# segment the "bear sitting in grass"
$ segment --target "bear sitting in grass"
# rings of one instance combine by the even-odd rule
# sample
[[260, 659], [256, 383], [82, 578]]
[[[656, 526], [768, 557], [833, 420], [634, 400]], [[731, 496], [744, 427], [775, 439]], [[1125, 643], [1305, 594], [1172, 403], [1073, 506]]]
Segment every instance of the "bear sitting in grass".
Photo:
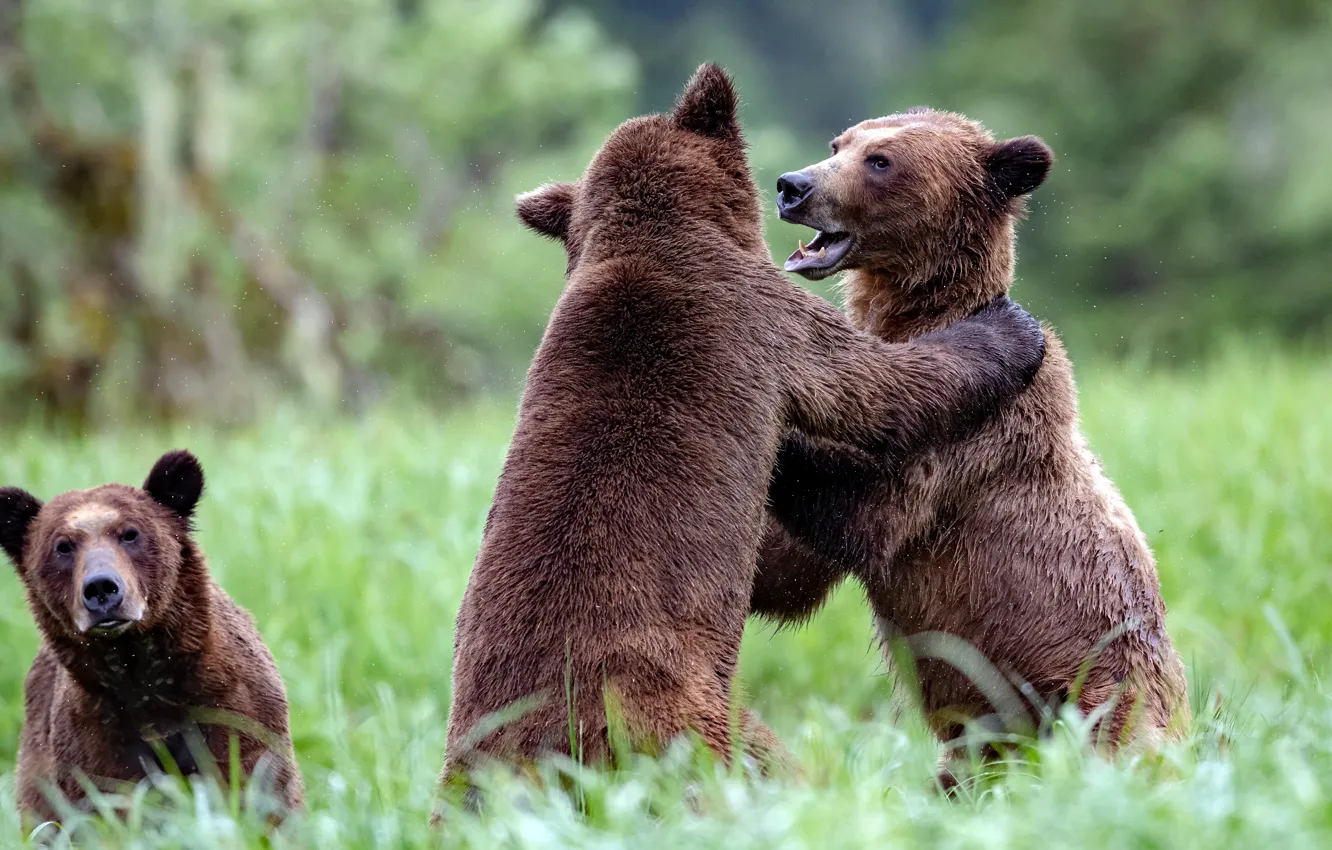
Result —
[[303, 786], [288, 740], [288, 709], [284, 687], [273, 659], [251, 619], [210, 578], [202, 551], [192, 537], [192, 516], [205, 480], [195, 456], [180, 450], [163, 455], [140, 488], [114, 484], [65, 493], [44, 504], [21, 488], [0, 488], [0, 545], [16, 567], [43, 640], [25, 683], [25, 716], [18, 761], [18, 804], [24, 818], [56, 819], [60, 794], [75, 806], [85, 800], [84, 777], [108, 791], [172, 764], [185, 775], [202, 771], [210, 758], [224, 782], [230, 779], [232, 736], [238, 738], [240, 766], [247, 776], [261, 772], [280, 809], [302, 806]]
[[[672, 113], [631, 119], [611, 135], [578, 182], [547, 186], [519, 199], [519, 216], [530, 228], [563, 242], [568, 257], [568, 280], [529, 371], [517, 425], [457, 621], [451, 709], [442, 782], [466, 786], [465, 773], [490, 759], [526, 762], [546, 754], [574, 755], [595, 764], [612, 756], [608, 700], [620, 713], [628, 746], [649, 751], [691, 731], [724, 761], [732, 757], [732, 689], [772, 465], [788, 427], [903, 456], [987, 417], [1026, 386], [1044, 354], [1039, 326], [1006, 298], [939, 334], [894, 346], [854, 330], [838, 309], [785, 280], [772, 263], [762, 237], [759, 196], [750, 176], [732, 82], [720, 68], [705, 64], [691, 80]], [[781, 746], [755, 719], [741, 716], [739, 735], [747, 749], [760, 756]]]

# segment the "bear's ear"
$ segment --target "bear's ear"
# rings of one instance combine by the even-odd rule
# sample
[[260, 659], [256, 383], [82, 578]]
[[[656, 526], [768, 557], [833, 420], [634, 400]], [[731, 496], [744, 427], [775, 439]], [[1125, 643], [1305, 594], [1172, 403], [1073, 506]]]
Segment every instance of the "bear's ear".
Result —
[[42, 502], [26, 491], [15, 487], [0, 488], [0, 546], [12, 561], [16, 568], [21, 568], [22, 557], [31, 524], [42, 508]]
[[698, 68], [684, 89], [673, 110], [672, 117], [680, 128], [708, 137], [731, 141], [740, 141], [740, 131], [737, 114], [738, 108], [738, 96], [732, 81], [721, 67], [713, 63], [705, 63]]
[[1034, 136], [1023, 136], [998, 143], [992, 146], [984, 159], [991, 183], [1004, 198], [1011, 199], [1031, 193], [1045, 181], [1054, 160], [1053, 152], [1043, 140]]
[[181, 518], [190, 520], [204, 487], [204, 476], [200, 463], [194, 455], [184, 449], [166, 453], [158, 460], [149, 474], [142, 488], [156, 501], [170, 509]]
[[548, 183], [537, 189], [518, 196], [516, 200], [517, 215], [523, 224], [540, 235], [562, 241], [567, 239], [576, 189], [576, 183]]

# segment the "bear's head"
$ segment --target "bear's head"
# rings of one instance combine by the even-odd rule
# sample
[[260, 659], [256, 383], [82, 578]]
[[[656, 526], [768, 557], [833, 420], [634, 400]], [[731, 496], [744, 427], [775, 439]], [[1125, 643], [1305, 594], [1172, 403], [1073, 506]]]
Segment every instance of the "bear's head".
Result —
[[31, 608], [41, 630], [51, 639], [90, 640], [147, 630], [180, 614], [170, 609], [190, 545], [191, 518], [205, 482], [199, 461], [187, 451], [173, 451], [159, 458], [141, 489], [117, 484], [64, 493], [45, 504], [26, 491], [11, 487], [0, 489], [0, 546], [12, 561], [28, 593]]
[[602, 259], [606, 250], [666, 249], [685, 259], [701, 240], [728, 241], [744, 250], [762, 249], [762, 221], [757, 189], [751, 178], [737, 115], [738, 97], [731, 79], [718, 65], [706, 63], [698, 68], [669, 114], [644, 116], [627, 121], [612, 133], [578, 181], [548, 184], [516, 198], [517, 212], [522, 223], [539, 234], [563, 242], [571, 273], [583, 259]]
[[[1013, 225], [1025, 211], [1025, 197], [1045, 181], [1054, 159], [1051, 150], [1040, 138], [1029, 136], [998, 142], [979, 124], [957, 114], [918, 107], [904, 113], [860, 122], [831, 141], [831, 157], [778, 179], [778, 210], [783, 220], [812, 227], [819, 233], [789, 257], [784, 268], [814, 281], [850, 269], [872, 270], [909, 288], [933, 281], [945, 283], [991, 271], [970, 268], [968, 264], [1011, 266]], [[988, 299], [998, 292], [977, 295]]]

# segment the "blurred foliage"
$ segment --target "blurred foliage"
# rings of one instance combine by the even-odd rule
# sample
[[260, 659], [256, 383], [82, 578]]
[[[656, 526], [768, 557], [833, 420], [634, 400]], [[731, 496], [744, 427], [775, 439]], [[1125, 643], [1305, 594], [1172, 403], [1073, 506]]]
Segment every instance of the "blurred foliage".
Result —
[[[720, 57], [739, 73], [749, 127], [779, 125], [799, 135], [783, 163], [767, 171], [761, 143], [755, 145], [762, 185], [770, 187], [779, 173], [823, 156], [827, 139], [856, 121], [922, 104], [966, 113], [1002, 136], [1040, 134], [1060, 157], [1054, 174], [1033, 200], [1031, 220], [1021, 229], [1018, 297], [1060, 326], [1075, 353], [1131, 352], [1159, 358], [1195, 356], [1235, 331], [1287, 339], [1328, 339], [1332, 331], [1332, 162], [1323, 151], [1332, 126], [1332, 6], [1322, 0], [1219, 0], [1123, 0], [1111, 4], [1054, 0], [856, 0], [833, 7], [790, 0], [740, 0], [719, 5], [689, 0], [585, 0], [644, 58], [640, 108], [662, 108], [687, 69], [700, 59]], [[777, 224], [772, 243], [782, 257], [804, 230]]]
[[1332, 121], [1332, 6], [1322, 0], [1281, 0], [1269, 3], [1126, 0], [1111, 4], [994, 0], [978, 4], [917, 76], [901, 101], [921, 100], [973, 115], [1002, 135], [1041, 134], [1053, 145], [1060, 159], [1021, 236], [1020, 278], [1055, 317], [1096, 330], [1107, 348], [1151, 345], [1175, 355], [1189, 354], [1232, 329], [1291, 337], [1326, 337], [1332, 330], [1332, 276], [1328, 264], [1332, 235], [1332, 162], [1324, 152]]
[[[529, 0], [403, 2], [203, 0], [182, 4], [161, 0], [5, 0], [0, 19], [0, 169], [0, 387], [7, 410], [27, 401], [75, 422], [121, 416], [197, 414], [241, 418], [267, 392], [293, 390], [320, 407], [352, 404], [384, 386], [383, 375], [417, 378], [414, 386], [446, 397], [480, 385], [529, 282], [501, 174], [505, 162], [549, 159], [543, 149], [580, 150], [623, 114], [635, 71], [631, 56], [608, 45], [591, 19], [575, 10], [548, 18]], [[512, 332], [527, 345], [544, 319], [525, 308]]]
[[[44, 415], [80, 424], [158, 416], [245, 420], [286, 394], [326, 410], [361, 407], [388, 392], [451, 401], [482, 388], [515, 387], [561, 285], [561, 250], [521, 231], [512, 218], [511, 195], [545, 181], [575, 177], [610, 126], [638, 111], [664, 109], [697, 61], [719, 59], [738, 76], [759, 185], [770, 188], [779, 173], [823, 155], [825, 139], [856, 120], [922, 103], [969, 113], [1002, 135], [1043, 134], [1060, 159], [1021, 233], [1018, 297], [1060, 326], [1075, 354], [1126, 351], [1187, 358], [1235, 330], [1282, 339], [1326, 339], [1332, 330], [1332, 294], [1326, 260], [1332, 240], [1332, 164], [1321, 150], [1332, 126], [1332, 10], [1323, 0], [1065, 3], [1054, 0], [851, 0], [834, 8], [788, 0], [291, 0], [0, 0], [0, 416]], [[780, 257], [803, 231], [773, 222], [769, 239]]]
[[823, 141], [882, 106], [882, 83], [919, 60], [921, 54], [935, 48], [934, 41], [954, 15], [955, 0], [842, 0], [834, 6], [791, 0], [553, 0], [559, 8], [579, 6], [592, 10], [614, 36], [631, 46], [643, 67], [638, 108], [657, 112], [670, 106], [682, 82], [701, 61], [721, 61], [738, 78], [750, 128], [756, 123], [783, 125], [802, 135]]

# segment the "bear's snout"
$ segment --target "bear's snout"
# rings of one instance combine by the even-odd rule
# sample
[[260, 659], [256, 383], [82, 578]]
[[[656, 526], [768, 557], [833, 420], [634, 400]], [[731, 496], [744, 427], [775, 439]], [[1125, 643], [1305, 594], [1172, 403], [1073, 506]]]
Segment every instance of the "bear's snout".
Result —
[[803, 204], [813, 192], [814, 186], [814, 180], [808, 172], [804, 171], [787, 172], [780, 176], [777, 182], [778, 198], [778, 210], [780, 215], [785, 218]]
[[128, 579], [124, 574], [115, 552], [110, 547], [97, 547], [87, 553], [83, 562], [82, 579], [78, 587], [78, 596], [75, 623], [81, 633], [119, 632], [142, 618], [142, 606], [136, 605]]
[[83, 604], [88, 611], [95, 616], [110, 614], [120, 605], [124, 597], [123, 586], [118, 576], [110, 572], [100, 572], [85, 578], [82, 591]]

